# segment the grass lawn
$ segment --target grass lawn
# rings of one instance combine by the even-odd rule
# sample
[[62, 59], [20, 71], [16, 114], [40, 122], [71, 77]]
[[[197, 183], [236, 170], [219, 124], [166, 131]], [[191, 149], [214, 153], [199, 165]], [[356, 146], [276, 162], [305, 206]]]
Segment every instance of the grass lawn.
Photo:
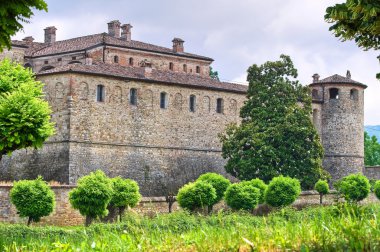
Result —
[[220, 212], [210, 216], [191, 215], [185, 212], [178, 212], [170, 214], [159, 214], [152, 218], [142, 216], [129, 212], [124, 218], [122, 223], [112, 224], [94, 224], [87, 228], [82, 226], [72, 227], [28, 227], [21, 225], [0, 224], [0, 251], [380, 251], [380, 205], [372, 204], [364, 206], [349, 206], [345, 205], [309, 208], [299, 211], [289, 208], [276, 211], [265, 217], [252, 215], [244, 212], [232, 213]]

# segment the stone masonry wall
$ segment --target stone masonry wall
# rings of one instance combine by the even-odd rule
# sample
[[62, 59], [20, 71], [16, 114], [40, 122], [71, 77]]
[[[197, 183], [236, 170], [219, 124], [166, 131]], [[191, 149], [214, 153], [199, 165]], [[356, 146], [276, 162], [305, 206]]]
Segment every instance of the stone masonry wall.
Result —
[[363, 174], [369, 179], [380, 180], [380, 166], [368, 166], [363, 169]]

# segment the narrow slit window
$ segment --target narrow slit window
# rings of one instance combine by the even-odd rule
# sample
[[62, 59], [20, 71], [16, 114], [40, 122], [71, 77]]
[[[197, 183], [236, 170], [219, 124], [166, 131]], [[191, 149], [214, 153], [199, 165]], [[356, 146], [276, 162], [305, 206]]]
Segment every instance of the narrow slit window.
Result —
[[186, 72], [187, 72], [187, 65], [185, 64], [183, 64], [183, 71]]
[[134, 65], [134, 60], [131, 56], [129, 59], [129, 65], [132, 66]]
[[119, 61], [119, 57], [115, 55], [114, 58], [114, 63], [118, 63]]
[[198, 73], [199, 75], [200, 71], [200, 66], [196, 66], [196, 73]]
[[191, 112], [195, 112], [196, 106], [196, 96], [194, 95], [190, 95], [189, 106], [190, 113]]
[[218, 98], [217, 101], [216, 108], [216, 112], [219, 113], [223, 113], [224, 108], [223, 107], [224, 104], [222, 103], [224, 103], [222, 98]]
[[339, 89], [335, 88], [331, 88], [329, 91], [330, 97], [330, 99], [339, 99]]
[[171, 61], [169, 64], [169, 70], [173, 71], [174, 69], [174, 65]]
[[133, 88], [131, 89], [130, 90], [130, 103], [131, 105], [135, 105], [136, 107], [137, 103], [137, 89]]
[[161, 92], [160, 95], [160, 108], [165, 109], [167, 108], [167, 93], [163, 92]]
[[98, 85], [97, 88], [97, 102], [104, 102], [105, 94], [105, 90], [103, 85]]

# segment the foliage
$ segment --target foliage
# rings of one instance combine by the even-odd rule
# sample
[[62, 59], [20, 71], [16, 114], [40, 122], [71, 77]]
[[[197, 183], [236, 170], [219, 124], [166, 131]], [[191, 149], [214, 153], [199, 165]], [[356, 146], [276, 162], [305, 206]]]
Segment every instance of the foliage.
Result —
[[180, 206], [181, 207], [190, 211], [194, 211], [195, 209], [213, 205], [217, 196], [216, 191], [214, 187], [208, 183], [203, 181], [198, 181], [193, 183], [189, 183], [180, 188], [177, 195], [177, 201]]
[[204, 173], [206, 174], [202, 174], [197, 180], [198, 181], [203, 181], [208, 183], [212, 185], [214, 188], [216, 192], [216, 196], [214, 204], [215, 204], [220, 201], [223, 197], [226, 190], [230, 184], [231, 184], [229, 180], [222, 176], [222, 175], [214, 173]]
[[260, 190], [256, 187], [249, 181], [243, 181], [243, 182], [231, 184], [227, 189], [225, 195], [225, 201], [227, 205], [233, 209], [238, 210], [252, 210], [258, 205], [260, 197]]
[[[380, 2], [377, 0], [367, 0], [363, 1], [353, 0], [348, 0], [344, 3], [337, 4], [326, 9], [325, 20], [330, 23], [334, 24], [328, 29], [334, 32], [335, 36], [340, 38], [343, 41], [350, 40], [354, 40], [357, 45], [365, 50], [371, 49], [380, 50]], [[377, 78], [380, 78], [380, 74], [377, 74]]]
[[267, 62], [259, 66], [255, 64], [248, 69], [248, 77], [249, 85], [247, 99], [240, 112], [242, 123], [238, 126], [233, 124], [228, 127], [225, 133], [219, 136], [223, 145], [222, 150], [223, 158], [228, 159], [225, 169], [231, 174], [242, 180], [249, 180], [258, 177], [267, 183], [274, 177], [281, 175], [289, 176], [299, 179], [303, 188], [308, 189], [312, 188], [317, 180], [325, 176], [321, 166], [323, 150], [319, 137], [310, 119], [311, 111], [311, 99], [308, 88], [303, 86], [296, 80], [289, 79], [297, 77], [297, 72], [289, 56], [281, 55], [280, 61]]
[[210, 67], [209, 75], [211, 78], [211, 79], [219, 81], [219, 78], [218, 71], [214, 71], [212, 67]]
[[263, 204], [265, 201], [265, 197], [264, 199], [265, 192], [268, 186], [264, 183], [265, 182], [261, 180], [256, 178], [257, 179], [253, 179], [249, 182], [260, 191], [259, 204]]
[[327, 182], [328, 181], [322, 180], [318, 180], [314, 187], [317, 192], [323, 195], [328, 194], [329, 192], [329, 186]]
[[356, 202], [360, 201], [364, 199], [369, 195], [370, 191], [370, 185], [369, 181], [364, 175], [360, 174], [352, 174], [347, 176], [336, 182], [335, 187], [339, 193], [341, 193], [344, 197], [346, 201], [351, 202]]
[[14, 204], [21, 218], [22, 217], [28, 217], [28, 226], [32, 221], [36, 222], [40, 221], [40, 218], [44, 216], [48, 216], [53, 210], [55, 206], [55, 194], [43, 179], [39, 176], [36, 180], [22, 180], [14, 183], [14, 185], [10, 192], [10, 197], [12, 204]]
[[377, 137], [375, 136], [370, 137], [368, 133], [366, 132], [364, 132], [364, 147], [365, 165], [368, 166], [373, 166], [380, 165], [380, 144], [378, 141]]
[[265, 193], [265, 202], [269, 205], [273, 207], [284, 207], [290, 205], [297, 199], [301, 192], [300, 182], [296, 179], [288, 177], [280, 176], [274, 178], [271, 180]]
[[54, 133], [54, 127], [50, 120], [51, 110], [47, 102], [42, 99], [43, 93], [43, 84], [36, 80], [31, 70], [26, 69], [20, 65], [5, 58], [0, 64], [0, 159], [3, 154], [10, 154], [15, 150], [30, 147], [38, 148], [42, 146], [43, 142]]
[[93, 218], [102, 217], [108, 214], [107, 207], [112, 198], [113, 194], [112, 182], [102, 171], [98, 170], [92, 173], [79, 179], [77, 183], [77, 187], [69, 192], [69, 200], [73, 208], [79, 210], [80, 214], [87, 217], [86, 223], [88, 226]]
[[39, 10], [43, 10], [47, 11], [47, 5], [44, 0], [13, 0], [11, 1], [1, 1], [0, 4], [0, 51], [5, 45], [9, 50], [11, 46], [11, 36], [15, 35], [17, 31], [22, 30], [23, 26], [21, 22], [29, 23], [28, 19], [30, 19], [33, 15], [33, 8]]
[[373, 190], [377, 198], [380, 199], [380, 180], [379, 180], [374, 184], [374, 188]]
[[139, 192], [139, 187], [136, 181], [129, 179], [123, 179], [120, 177], [116, 177], [111, 179], [113, 187], [113, 193], [112, 198], [109, 204], [114, 206], [117, 207], [135, 207], [139, 201], [141, 197], [141, 195]]

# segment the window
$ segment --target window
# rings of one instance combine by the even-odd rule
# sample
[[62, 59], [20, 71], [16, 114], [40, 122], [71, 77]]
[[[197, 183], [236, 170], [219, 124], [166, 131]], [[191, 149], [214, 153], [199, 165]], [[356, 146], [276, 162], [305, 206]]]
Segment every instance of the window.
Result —
[[46, 60], [45, 59], [44, 64], [48, 64], [48, 60]]
[[198, 73], [199, 75], [200, 71], [200, 66], [196, 66], [196, 73]]
[[183, 71], [186, 72], [187, 72], [187, 65], [185, 64], [183, 64]]
[[173, 71], [174, 69], [174, 65], [171, 61], [169, 64], [169, 70]]
[[330, 97], [330, 99], [339, 99], [339, 89], [335, 88], [331, 88], [329, 91]]
[[131, 56], [129, 59], [129, 65], [132, 66], [133, 66], [134, 62], [133, 58]]
[[131, 89], [130, 90], [130, 103], [131, 105], [135, 105], [136, 107], [137, 103], [137, 89], [133, 88]]
[[163, 92], [161, 92], [160, 95], [160, 108], [165, 109], [167, 108], [167, 93]]
[[74, 56], [73, 55], [72, 60], [76, 60], [76, 56]]
[[224, 108], [223, 107], [223, 100], [222, 98], [218, 98], [217, 101], [216, 108], [216, 112], [219, 113], [223, 113]]
[[58, 58], [57, 61], [60, 62], [62, 61], [62, 58]]
[[350, 98], [353, 100], [358, 100], [358, 90], [354, 89], [351, 89], [350, 92]]
[[103, 85], [98, 85], [97, 88], [97, 101], [100, 102], [104, 102], [105, 94], [105, 90]]
[[191, 112], [195, 112], [196, 102], [196, 96], [194, 95], [190, 95], [189, 106], [190, 113]]
[[118, 63], [119, 61], [119, 57], [115, 55], [114, 58], [114, 63]]

